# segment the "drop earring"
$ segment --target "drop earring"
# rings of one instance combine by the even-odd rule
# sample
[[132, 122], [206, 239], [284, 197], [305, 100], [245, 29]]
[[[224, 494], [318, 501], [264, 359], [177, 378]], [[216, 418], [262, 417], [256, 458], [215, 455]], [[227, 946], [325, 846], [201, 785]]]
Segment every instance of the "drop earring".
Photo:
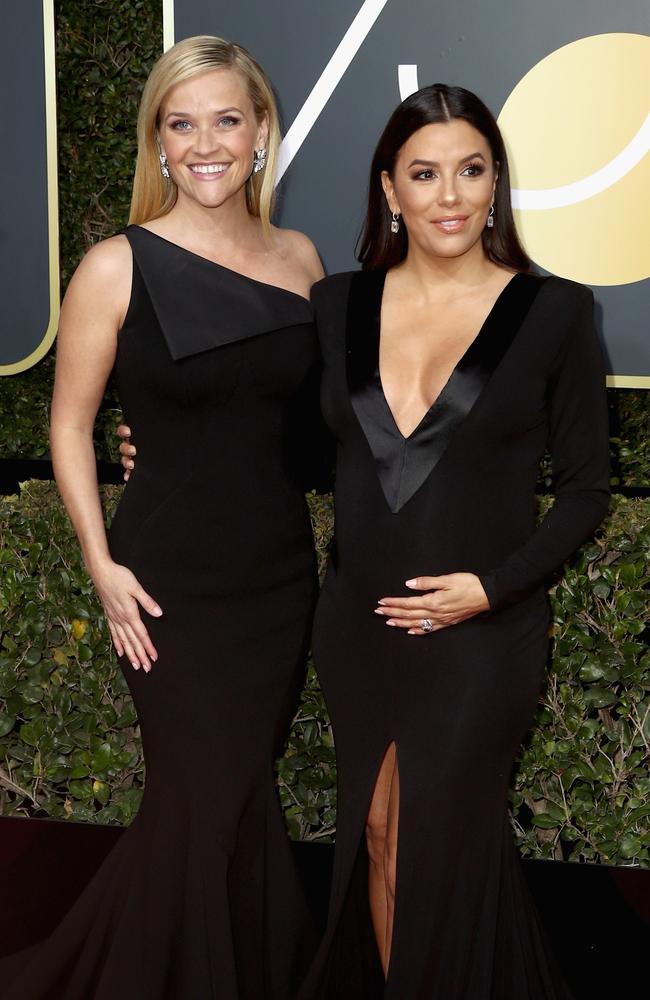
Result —
[[490, 208], [486, 223], [487, 228], [494, 228], [494, 213], [495, 215], [494, 202]]
[[400, 227], [400, 223], [399, 221], [400, 217], [400, 213], [392, 212], [391, 231], [394, 234], [398, 234]]
[[161, 176], [166, 179], [170, 178], [170, 173], [167, 158], [165, 153], [161, 151], [159, 155]]
[[257, 173], [264, 169], [266, 164], [267, 154], [267, 149], [263, 147], [254, 151], [253, 172]]

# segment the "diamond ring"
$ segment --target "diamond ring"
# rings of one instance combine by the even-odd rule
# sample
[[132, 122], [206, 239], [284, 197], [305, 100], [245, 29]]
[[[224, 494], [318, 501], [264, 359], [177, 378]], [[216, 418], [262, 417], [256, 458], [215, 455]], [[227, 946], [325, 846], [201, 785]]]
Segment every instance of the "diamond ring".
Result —
[[428, 633], [432, 631], [434, 626], [431, 620], [426, 618], [421, 621], [421, 628], [423, 632]]

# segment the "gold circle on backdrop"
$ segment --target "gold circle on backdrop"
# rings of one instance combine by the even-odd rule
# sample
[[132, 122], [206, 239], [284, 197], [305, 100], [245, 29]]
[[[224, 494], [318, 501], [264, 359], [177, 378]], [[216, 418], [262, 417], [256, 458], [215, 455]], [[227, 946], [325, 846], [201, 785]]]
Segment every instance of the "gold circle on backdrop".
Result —
[[583, 38], [554, 51], [531, 69], [514, 88], [499, 117], [510, 160], [516, 222], [526, 248], [535, 262], [553, 273], [593, 285], [619, 285], [650, 278], [650, 36], [615, 32]]

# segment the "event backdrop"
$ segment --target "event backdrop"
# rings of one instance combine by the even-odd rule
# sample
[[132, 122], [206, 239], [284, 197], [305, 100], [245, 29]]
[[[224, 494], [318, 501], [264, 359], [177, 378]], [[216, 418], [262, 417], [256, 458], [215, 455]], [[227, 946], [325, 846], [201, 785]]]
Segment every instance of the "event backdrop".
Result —
[[[275, 85], [286, 130], [280, 198], [280, 222], [306, 231], [314, 238], [329, 271], [355, 267], [353, 252], [363, 214], [368, 164], [381, 128], [397, 102], [420, 85], [440, 80], [476, 89], [499, 116], [513, 161], [513, 200], [526, 246], [539, 267], [593, 285], [609, 360], [610, 386], [650, 388], [650, 240], [648, 234], [650, 215], [650, 11], [647, 0], [544, 0], [500, 0], [498, 5], [476, 0], [454, 5], [435, 0], [338, 0], [330, 5], [310, 0], [163, 0], [166, 47], [184, 36], [212, 32], [243, 42], [265, 66]], [[0, 331], [0, 374], [13, 374], [40, 360], [53, 339], [58, 316], [58, 257], [55, 170], [53, 0], [24, 0], [0, 5], [0, 90], [11, 111], [10, 154], [0, 159], [0, 181], [6, 197], [0, 233], [3, 322]]]
[[0, 222], [0, 300], [2, 307], [0, 326], [0, 374], [14, 374], [27, 368], [42, 358], [53, 342], [58, 324], [59, 286], [54, 35], [53, 0], [22, 0], [18, 3], [0, 3], [0, 92], [3, 108], [3, 152], [0, 158], [0, 190], [2, 194], [2, 216]]
[[318, 246], [328, 271], [354, 268], [354, 247], [363, 216], [368, 167], [379, 133], [395, 105], [419, 86], [441, 81], [475, 90], [500, 118], [512, 160], [518, 223], [529, 252], [540, 267], [594, 286], [610, 364], [610, 386], [650, 386], [650, 7], [645, 0], [514, 0], [449, 2], [442, 0], [341, 0], [325, 4], [316, 0], [165, 0], [165, 47], [189, 35], [214, 33], [243, 43], [265, 67], [276, 89], [286, 132], [280, 218], [283, 225], [307, 231]]

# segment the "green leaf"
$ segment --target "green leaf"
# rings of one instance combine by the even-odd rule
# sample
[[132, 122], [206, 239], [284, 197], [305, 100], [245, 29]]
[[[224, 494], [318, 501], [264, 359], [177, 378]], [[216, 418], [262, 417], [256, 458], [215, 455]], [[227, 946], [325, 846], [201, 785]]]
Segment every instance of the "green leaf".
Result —
[[534, 826], [544, 829], [555, 829], [558, 825], [558, 820], [548, 813], [540, 813], [532, 817], [532, 822]]
[[0, 739], [11, 732], [15, 725], [16, 721], [15, 717], [13, 717], [1, 711], [0, 712]]
[[592, 708], [602, 708], [613, 704], [616, 700], [615, 692], [610, 689], [595, 686], [587, 689], [584, 693], [584, 700], [587, 705]]
[[640, 852], [643, 846], [639, 838], [629, 835], [621, 837], [620, 844], [620, 852], [622, 857], [626, 859], [632, 859]]

